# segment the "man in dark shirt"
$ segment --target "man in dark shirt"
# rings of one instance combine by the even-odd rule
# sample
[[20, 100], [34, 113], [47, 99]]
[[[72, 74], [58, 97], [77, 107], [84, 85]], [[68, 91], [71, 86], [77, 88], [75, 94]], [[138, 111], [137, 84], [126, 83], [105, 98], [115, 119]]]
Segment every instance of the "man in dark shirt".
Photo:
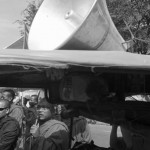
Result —
[[9, 101], [0, 99], [0, 150], [14, 150], [14, 149], [16, 145], [17, 140], [19, 136], [20, 130], [19, 123], [13, 118], [8, 116], [9, 112], [9, 109], [10, 105]]
[[9, 101], [10, 103], [10, 107], [9, 116], [15, 118], [19, 123], [20, 127], [22, 127], [22, 123], [24, 115], [22, 107], [14, 104], [13, 101], [15, 97], [15, 92], [11, 89], [7, 89], [3, 91], [2, 94], [2, 98]]

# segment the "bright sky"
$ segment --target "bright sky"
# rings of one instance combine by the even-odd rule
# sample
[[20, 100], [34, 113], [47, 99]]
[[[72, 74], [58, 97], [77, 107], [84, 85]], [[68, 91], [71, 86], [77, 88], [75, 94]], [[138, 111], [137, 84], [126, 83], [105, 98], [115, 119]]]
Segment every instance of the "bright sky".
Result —
[[5, 47], [9, 45], [18, 39], [19, 39], [20, 35], [19, 30], [19, 26], [15, 21], [21, 18], [21, 13], [26, 7], [28, 3], [26, 0], [0, 0], [0, 49]]

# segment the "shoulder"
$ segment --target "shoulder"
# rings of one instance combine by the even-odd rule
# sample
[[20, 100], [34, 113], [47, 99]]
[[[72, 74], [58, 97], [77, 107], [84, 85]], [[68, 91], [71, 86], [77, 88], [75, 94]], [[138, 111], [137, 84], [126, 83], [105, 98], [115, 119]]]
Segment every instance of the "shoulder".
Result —
[[7, 118], [7, 122], [8, 122], [14, 125], [15, 126], [17, 126], [19, 124], [17, 120], [15, 118], [8, 116]]
[[83, 117], [76, 117], [75, 119], [74, 117], [73, 125], [73, 129], [77, 131], [84, 132], [87, 128], [89, 126], [86, 119]]
[[19, 124], [17, 120], [12, 117], [9, 117], [9, 116], [3, 120], [3, 125], [9, 129], [10, 130], [20, 129], [19, 128]]
[[84, 127], [87, 123], [87, 121], [84, 117], [80, 116], [82, 117], [75, 117], [73, 123], [75, 124], [84, 125]]
[[22, 113], [23, 113], [23, 108], [20, 106], [13, 104], [12, 104], [10, 108], [10, 111], [14, 111], [12, 112], [16, 111]]
[[68, 128], [66, 124], [60, 121], [56, 120], [50, 120], [51, 126], [52, 127], [56, 129], [54, 130], [64, 130], [68, 131]]
[[14, 119], [10, 117], [7, 117], [4, 121], [3, 119], [3, 124], [0, 129], [1, 136], [3, 136], [3, 140], [6, 140], [7, 139], [11, 141], [12, 139], [17, 138], [20, 134], [20, 130], [19, 123]]
[[39, 131], [40, 129], [40, 134], [45, 137], [48, 138], [49, 136], [58, 137], [66, 136], [68, 133], [68, 129], [67, 127], [63, 122], [55, 120], [50, 120], [46, 122], [40, 126]]
[[17, 109], [17, 108], [22, 110], [24, 109], [20, 106], [15, 104], [12, 104], [11, 107], [11, 109]]
[[81, 122], [87, 122], [87, 121], [84, 117], [80, 116], [78, 117], [74, 117], [74, 121], [77, 122], [83, 121]]

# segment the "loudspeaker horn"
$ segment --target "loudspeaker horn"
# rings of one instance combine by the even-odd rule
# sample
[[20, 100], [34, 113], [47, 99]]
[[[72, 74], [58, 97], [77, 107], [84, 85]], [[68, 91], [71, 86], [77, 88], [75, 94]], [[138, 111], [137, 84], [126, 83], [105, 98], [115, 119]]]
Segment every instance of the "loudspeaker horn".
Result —
[[112, 20], [108, 11], [107, 5], [105, 0], [44, 0], [37, 13], [33, 21], [30, 31], [28, 39], [28, 45], [29, 49], [34, 50], [48, 50], [48, 51], [57, 49], [78, 50], [105, 50], [110, 51], [115, 50], [119, 51], [123, 51], [127, 48], [122, 44], [125, 42], [117, 30]]

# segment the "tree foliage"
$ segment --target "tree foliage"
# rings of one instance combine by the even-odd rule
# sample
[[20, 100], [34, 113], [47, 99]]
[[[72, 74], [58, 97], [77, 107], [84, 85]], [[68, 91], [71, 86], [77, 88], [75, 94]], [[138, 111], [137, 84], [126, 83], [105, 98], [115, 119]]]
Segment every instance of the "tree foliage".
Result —
[[23, 37], [24, 34], [24, 28], [25, 24], [29, 29], [35, 16], [39, 8], [43, 1], [44, 0], [38, 0], [38, 2], [35, 0], [30, 2], [29, 3], [26, 8], [27, 9], [23, 10], [22, 14], [23, 18], [21, 20], [17, 20], [17, 21], [20, 25], [20, 32]]
[[107, 3], [109, 11], [114, 22], [121, 35], [122, 35], [125, 40], [132, 40], [133, 45], [130, 50], [131, 50], [134, 52], [145, 54], [146, 54], [149, 49], [150, 45], [150, 2], [149, 0], [107, 0]]

